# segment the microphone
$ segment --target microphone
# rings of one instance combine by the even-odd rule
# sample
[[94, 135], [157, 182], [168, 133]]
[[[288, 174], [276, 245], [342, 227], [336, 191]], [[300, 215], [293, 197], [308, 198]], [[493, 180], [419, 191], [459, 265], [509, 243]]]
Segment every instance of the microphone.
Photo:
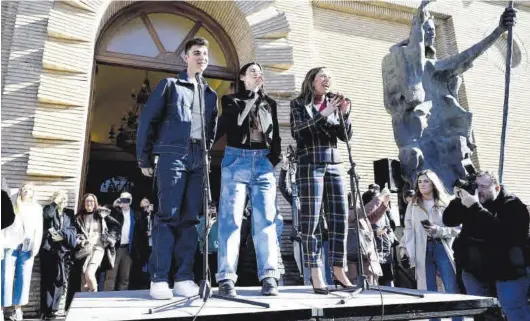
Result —
[[[329, 92], [325, 95], [328, 99], [332, 99], [334, 98], [338, 95], [337, 93]], [[342, 100], [347, 100], [345, 101], [351, 102], [349, 98], [345, 97], [342, 94], [341, 97], [342, 95]]]

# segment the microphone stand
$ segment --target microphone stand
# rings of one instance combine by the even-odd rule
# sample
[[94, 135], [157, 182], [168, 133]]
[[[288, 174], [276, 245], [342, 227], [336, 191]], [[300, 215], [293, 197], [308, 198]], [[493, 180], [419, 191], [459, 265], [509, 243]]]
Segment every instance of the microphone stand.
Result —
[[[291, 183], [292, 195], [292, 205], [291, 207], [292, 211], [292, 215], [293, 225], [290, 236], [293, 241], [300, 238], [299, 227], [299, 207], [298, 190], [296, 182], [293, 178], [295, 174], [295, 170], [293, 165], [291, 161], [289, 163], [289, 170], [288, 168], [289, 182]], [[302, 244], [301, 241], [297, 241], [299, 249], [300, 274], [305, 286], [305, 281], [304, 264]]]
[[199, 288], [199, 294], [181, 299], [177, 300], [173, 302], [149, 309], [149, 315], [189, 301], [193, 301], [200, 298], [205, 304], [210, 297], [227, 301], [236, 302], [259, 306], [266, 308], [270, 308], [270, 304], [233, 297], [227, 297], [216, 294], [212, 294], [212, 290], [210, 282], [210, 273], [208, 259], [208, 235], [211, 228], [211, 219], [208, 210], [209, 205], [212, 201], [211, 197], [210, 182], [209, 178], [210, 164], [206, 141], [207, 140], [204, 116], [205, 118], [202, 78], [200, 73], [196, 73], [195, 78], [197, 82], [199, 97], [199, 105], [201, 117], [201, 130], [203, 158], [203, 189], [202, 193], [203, 205], [203, 213], [205, 221], [204, 235], [203, 264], [203, 276]]
[[329, 292], [351, 292], [349, 297], [340, 300], [338, 304], [344, 304], [349, 300], [367, 290], [377, 290], [382, 292], [406, 295], [422, 298], [425, 296], [417, 290], [397, 288], [386, 286], [373, 286], [369, 284], [365, 275], [364, 270], [362, 256], [362, 251], [360, 239], [360, 220], [359, 222], [360, 215], [357, 206], [357, 201], [359, 201], [362, 217], [367, 219], [366, 211], [362, 199], [359, 186], [359, 179], [360, 179], [355, 170], [356, 164], [353, 159], [350, 142], [349, 142], [347, 130], [342, 111], [338, 108], [338, 115], [340, 119], [340, 125], [344, 133], [345, 141], [348, 153], [348, 158], [350, 165], [350, 169], [348, 170], [350, 187], [353, 200], [352, 204], [356, 222], [356, 226], [359, 244], [358, 248], [357, 263], [357, 271], [358, 277], [357, 284], [352, 288], [333, 290]]

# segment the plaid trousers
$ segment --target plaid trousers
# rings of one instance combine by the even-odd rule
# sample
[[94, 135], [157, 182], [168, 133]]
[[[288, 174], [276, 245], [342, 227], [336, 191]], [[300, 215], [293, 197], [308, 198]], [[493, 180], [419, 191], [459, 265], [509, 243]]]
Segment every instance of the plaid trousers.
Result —
[[[322, 265], [321, 258], [322, 237], [320, 229], [319, 219], [322, 214], [328, 223], [330, 266], [346, 267], [346, 247], [347, 223], [347, 202], [339, 164], [320, 163], [298, 164], [297, 175], [300, 206], [300, 226], [304, 255], [304, 262], [307, 267], [314, 268]], [[323, 205], [323, 213], [320, 212]]]

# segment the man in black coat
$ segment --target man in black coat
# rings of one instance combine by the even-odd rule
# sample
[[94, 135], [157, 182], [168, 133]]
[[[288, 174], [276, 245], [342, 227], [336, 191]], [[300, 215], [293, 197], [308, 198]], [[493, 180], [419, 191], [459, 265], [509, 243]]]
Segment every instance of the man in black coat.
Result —
[[134, 228], [134, 234], [131, 254], [132, 262], [132, 266], [130, 274], [129, 290], [148, 289], [150, 284], [149, 275], [147, 268], [147, 264], [151, 251], [152, 246], [151, 237], [151, 231], [153, 216], [153, 206], [148, 199], [144, 197], [140, 203], [141, 212], [137, 215], [137, 219]]
[[6, 181], [4, 177], [1, 178], [1, 230], [12, 225], [15, 219], [15, 214], [9, 193], [10, 192]]
[[41, 279], [41, 312], [45, 320], [50, 319], [54, 319], [55, 315], [59, 308], [59, 303], [68, 278], [67, 268], [69, 253], [76, 247], [76, 229], [74, 225], [73, 210], [65, 208], [68, 202], [68, 197], [66, 191], [59, 191], [54, 194], [52, 203], [44, 207], [43, 212], [43, 239], [40, 251]]
[[476, 181], [477, 189], [473, 195], [463, 189], [455, 188], [456, 199], [451, 202], [443, 214], [443, 223], [450, 227], [462, 225], [462, 230], [453, 245], [455, 256], [463, 268], [462, 276], [468, 294], [484, 296], [495, 296], [490, 289], [492, 283], [497, 289], [497, 295], [503, 311], [509, 321], [517, 321], [530, 320], [530, 308], [526, 298], [530, 285], [528, 248], [530, 216], [526, 207], [519, 198], [507, 192], [492, 173], [480, 171], [477, 175]]
[[147, 241], [145, 230], [139, 230], [139, 228], [145, 229], [144, 224], [141, 224], [142, 219], [141, 214], [131, 208], [132, 196], [128, 191], [120, 194], [120, 198], [115, 201], [110, 215], [119, 222], [121, 229], [121, 236], [120, 241], [115, 244], [116, 250], [116, 259], [113, 268], [106, 271], [104, 291], [124, 290], [128, 290], [131, 270], [133, 265], [133, 259], [139, 247], [139, 238]]

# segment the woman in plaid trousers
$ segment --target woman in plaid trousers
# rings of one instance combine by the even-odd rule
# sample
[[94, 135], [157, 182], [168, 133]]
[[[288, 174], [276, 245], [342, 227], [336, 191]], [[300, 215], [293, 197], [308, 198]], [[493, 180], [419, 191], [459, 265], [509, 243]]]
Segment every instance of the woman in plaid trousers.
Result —
[[330, 264], [333, 268], [334, 283], [343, 287], [353, 286], [345, 274], [346, 260], [347, 207], [346, 195], [340, 171], [340, 155], [337, 145], [339, 139], [343, 141], [349, 140], [352, 134], [349, 116], [351, 106], [349, 100], [340, 94], [330, 94], [331, 74], [325, 67], [318, 67], [310, 70], [305, 77], [300, 95], [290, 103], [291, 112], [290, 119], [292, 136], [297, 141], [297, 161], [298, 165], [297, 178], [299, 189], [300, 211], [300, 221], [305, 265], [311, 269], [311, 279], [314, 292], [320, 294], [330, 293], [319, 268], [322, 264], [320, 257], [322, 239], [318, 224], [322, 206], [324, 215], [327, 220], [329, 233]]

